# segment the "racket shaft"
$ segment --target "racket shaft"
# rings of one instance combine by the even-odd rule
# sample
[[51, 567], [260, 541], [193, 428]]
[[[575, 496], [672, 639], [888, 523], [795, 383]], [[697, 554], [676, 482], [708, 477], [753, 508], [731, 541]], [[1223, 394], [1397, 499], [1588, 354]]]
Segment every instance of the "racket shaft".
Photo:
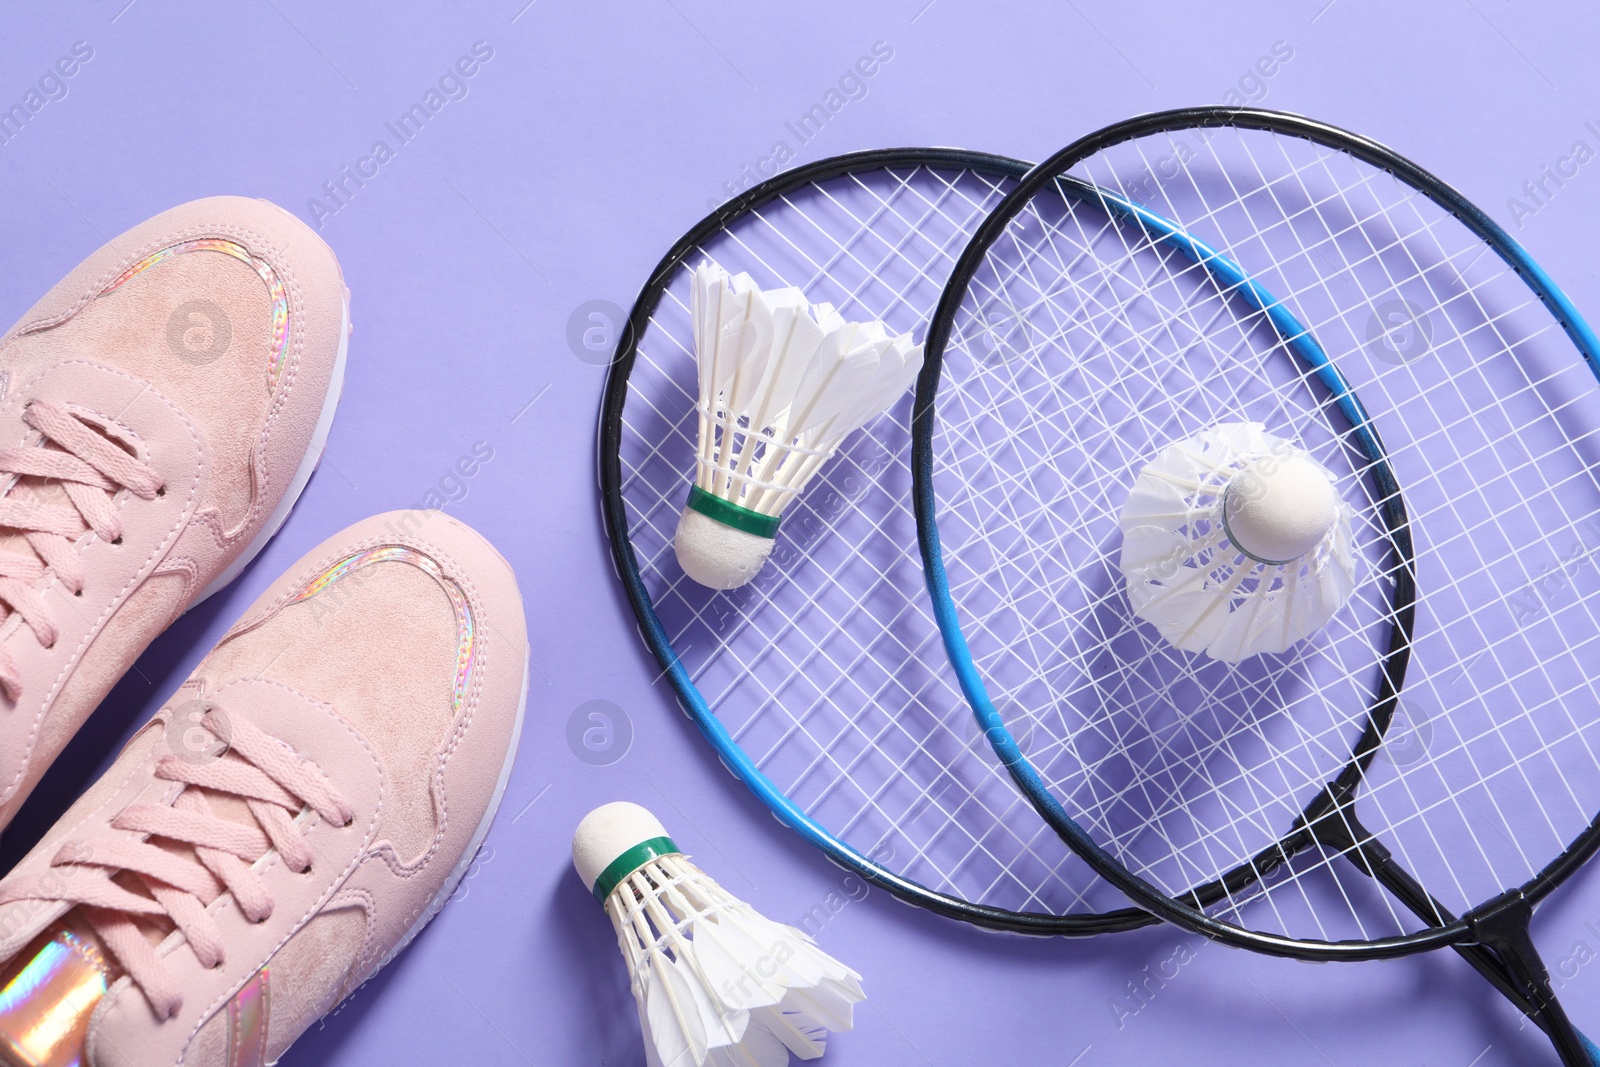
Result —
[[1473, 926], [1483, 944], [1492, 949], [1506, 965], [1514, 981], [1529, 991], [1531, 999], [1539, 1008], [1536, 1016], [1567, 1067], [1592, 1067], [1595, 1061], [1589, 1050], [1593, 1047], [1574, 1027], [1549, 983], [1548, 973], [1529, 934], [1532, 906], [1519, 890], [1507, 894], [1493, 907], [1473, 922]]
[[[1548, 976], [1527, 935], [1527, 919], [1532, 910], [1522, 901], [1527, 916], [1513, 909], [1502, 909], [1509, 928], [1498, 942], [1455, 944], [1454, 950], [1548, 1035], [1565, 1060], [1574, 1044], [1583, 1051], [1578, 1065], [1600, 1064], [1600, 1052], [1571, 1024], [1549, 986]], [[1305, 845], [1313, 842], [1343, 854], [1363, 873], [1371, 876], [1417, 917], [1432, 927], [1453, 924], [1457, 917], [1395, 860], [1392, 853], [1355, 815], [1352, 790], [1335, 783], [1328, 787], [1314, 817], [1306, 825]], [[1515, 923], [1521, 921], [1520, 935]]]
[[[1554, 1005], [1567, 1029], [1573, 1029], [1552, 993], [1542, 1009], [1533, 991], [1517, 978], [1502, 958], [1483, 944], [1454, 945], [1455, 951], [1486, 979], [1528, 1018], [1545, 1031], [1565, 1060], [1566, 1054], [1554, 1032], [1563, 1028], [1548, 1017], [1549, 1006]], [[1431, 924], [1447, 924], [1455, 921], [1455, 916], [1431, 896], [1408, 874], [1390, 859], [1372, 865], [1372, 873], [1376, 880], [1419, 918]], [[1585, 1037], [1574, 1029], [1574, 1035], [1585, 1047], [1583, 1057], [1575, 1062], [1586, 1067], [1600, 1063], [1588, 1049], [1592, 1047]], [[1547, 979], [1543, 988], [1549, 989]]]

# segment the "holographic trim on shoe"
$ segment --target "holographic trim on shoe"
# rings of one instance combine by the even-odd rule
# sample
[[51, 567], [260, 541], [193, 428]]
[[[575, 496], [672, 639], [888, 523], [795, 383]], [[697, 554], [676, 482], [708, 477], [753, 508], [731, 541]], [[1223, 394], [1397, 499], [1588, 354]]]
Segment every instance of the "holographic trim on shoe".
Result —
[[76, 1067], [92, 1015], [108, 988], [114, 973], [94, 935], [69, 918], [59, 922], [18, 956], [0, 977], [0, 1063], [29, 1067]]
[[272, 300], [272, 339], [267, 379], [268, 389], [274, 389], [282, 370], [288, 343], [288, 307], [286, 291], [269, 264], [252, 256], [244, 246], [222, 239], [207, 238], [183, 242], [152, 253], [129, 268], [98, 295], [104, 297], [144, 271], [174, 256], [200, 251], [214, 251], [229, 255], [251, 266], [266, 284]]
[[456, 678], [453, 699], [453, 709], [459, 711], [464, 700], [475, 651], [474, 619], [465, 594], [454, 581], [447, 577], [438, 563], [424, 553], [407, 547], [390, 545], [378, 547], [347, 557], [313, 580], [288, 602], [295, 603], [304, 601], [322, 592], [340, 580], [373, 564], [389, 561], [408, 563], [432, 575], [441, 585], [452, 604], [456, 616], [459, 640]]
[[227, 1063], [230, 1067], [264, 1067], [267, 1063], [267, 1043], [269, 1012], [269, 969], [263, 966], [230, 1001], [228, 1006], [229, 1048]]

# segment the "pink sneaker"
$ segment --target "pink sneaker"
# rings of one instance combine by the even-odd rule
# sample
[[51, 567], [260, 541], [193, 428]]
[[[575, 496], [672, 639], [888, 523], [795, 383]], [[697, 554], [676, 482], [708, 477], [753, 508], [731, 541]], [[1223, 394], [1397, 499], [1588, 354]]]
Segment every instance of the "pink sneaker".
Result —
[[265, 201], [220, 196], [183, 205], [133, 228], [88, 257], [0, 339], [0, 830], [5, 827], [59, 751], [149, 642], [186, 609], [231, 580], [277, 530], [317, 464], [338, 399], [348, 335], [347, 295], [335, 256], [310, 228]]
[[0, 885], [0, 1064], [84, 1063], [90, 1067], [255, 1067], [274, 1062], [303, 1031], [403, 948], [452, 893], [486, 833], [513, 764], [526, 693], [527, 638], [521, 602], [510, 566], [479, 535], [442, 513], [411, 511], [371, 518], [331, 538], [273, 584], [98, 781]]

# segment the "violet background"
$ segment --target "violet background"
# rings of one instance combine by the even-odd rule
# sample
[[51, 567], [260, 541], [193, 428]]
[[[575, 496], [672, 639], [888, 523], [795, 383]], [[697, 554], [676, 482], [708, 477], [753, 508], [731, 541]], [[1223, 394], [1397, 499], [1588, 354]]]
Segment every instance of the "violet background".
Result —
[[[799, 161], [884, 145], [950, 144], [1037, 159], [1093, 128], [1140, 111], [1240, 98], [1329, 120], [1387, 142], [1453, 183], [1521, 239], [1592, 320], [1600, 317], [1600, 285], [1588, 237], [1600, 224], [1600, 163], [1587, 163], [1540, 205], [1522, 191], [1581, 142], [1600, 151], [1600, 70], [1593, 61], [1595, 17], [1583, 4], [1513, 5], [1502, 0], [1223, 2], [1202, 5], [909, 0], [730, 3], [707, 0], [548, 0], [416, 5], [288, 0], [220, 4], [98, 0], [0, 12], [0, 109], [16, 104], [78, 40], [94, 55], [0, 152], [0, 324], [11, 322], [103, 240], [174, 204], [219, 192], [268, 197], [313, 222], [309, 200], [384, 139], [396, 154], [319, 227], [346, 271], [355, 327], [343, 400], [321, 469], [283, 531], [243, 578], [160, 637], [61, 759], [0, 846], [0, 870], [19, 857], [277, 573], [330, 533], [376, 511], [421, 504], [478, 441], [495, 452], [447, 508], [487, 534], [518, 569], [529, 612], [534, 672], [522, 749], [497, 825], [458, 897], [402, 957], [296, 1045], [285, 1064], [643, 1064], [636, 1020], [609, 926], [568, 867], [568, 835], [584, 811], [611, 798], [645, 802], [716, 876], [772, 916], [791, 921], [844, 889], [843, 875], [778, 825], [720, 766], [655, 678], [613, 575], [599, 521], [592, 453], [604, 362], [567, 338], [599, 300], [625, 308], [665, 248], [783, 140]], [[1080, 942], [1028, 940], [979, 932], [902, 906], [876, 890], [828, 920], [820, 941], [865, 974], [871, 999], [826, 1055], [832, 1065], [1034, 1062], [1077, 1064], [1356, 1062], [1474, 1066], [1554, 1062], [1541, 1036], [1450, 953], [1373, 964], [1308, 966], [1232, 952], [1168, 927]], [[1540, 910], [1534, 931], [1578, 1024], [1600, 1030], [1600, 875], [1585, 872]], [[569, 717], [592, 700], [612, 701], [632, 725], [631, 749], [609, 766], [579, 759], [567, 743]], [[408, 144], [385, 129], [481, 40], [494, 55]], [[806, 144], [787, 129], [880, 41], [894, 57]], [[1270, 78], [1250, 82], [1252, 67], [1282, 40], [1294, 53]], [[1148, 970], [1173, 976], [1133, 999]]]

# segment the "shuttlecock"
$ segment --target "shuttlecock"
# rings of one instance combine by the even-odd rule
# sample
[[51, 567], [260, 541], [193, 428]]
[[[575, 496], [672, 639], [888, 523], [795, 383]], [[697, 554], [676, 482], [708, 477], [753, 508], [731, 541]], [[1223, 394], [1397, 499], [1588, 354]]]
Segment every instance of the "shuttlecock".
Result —
[[629, 970], [649, 1061], [655, 1067], [783, 1067], [790, 1055], [811, 1060], [822, 1055], [827, 1030], [850, 1030], [854, 1005], [864, 999], [858, 974], [821, 951], [803, 931], [767, 919], [705, 875], [679, 851], [655, 816], [635, 803], [615, 802], [590, 811], [575, 831], [572, 848], [575, 868], [610, 916]]
[[691, 309], [698, 374], [698, 456], [695, 477], [675, 534], [675, 553], [686, 575], [713, 589], [733, 589], [752, 580], [770, 555], [782, 513], [835, 451], [843, 438], [888, 408], [913, 382], [922, 364], [922, 348], [904, 335], [891, 335], [881, 321], [847, 322], [828, 304], [811, 305], [796, 287], [763, 291], [745, 274], [731, 276], [709, 262], [696, 268], [692, 277]]
[[1260, 423], [1223, 423], [1167, 447], [1141, 471], [1119, 517], [1123, 536], [1120, 565], [1135, 614], [1154, 625], [1170, 644], [1185, 651], [1202, 651], [1220, 661], [1236, 662], [1252, 655], [1281, 652], [1322, 628], [1353, 593], [1355, 569], [1351, 533], [1352, 510], [1336, 491], [1331, 473], [1300, 448], [1265, 431]]

